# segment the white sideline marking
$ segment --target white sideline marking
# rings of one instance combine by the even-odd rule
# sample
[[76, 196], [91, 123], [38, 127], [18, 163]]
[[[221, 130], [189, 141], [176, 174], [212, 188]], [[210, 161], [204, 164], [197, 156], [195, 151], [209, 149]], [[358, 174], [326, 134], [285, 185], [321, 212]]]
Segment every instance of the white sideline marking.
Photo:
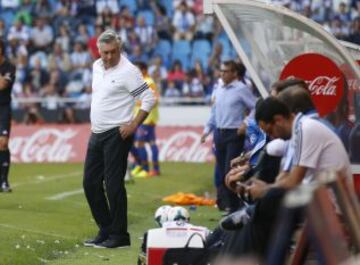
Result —
[[10, 186], [14, 187], [24, 186], [22, 185], [36, 184], [48, 182], [55, 180], [71, 177], [78, 176], [83, 173], [80, 171], [74, 171], [76, 172], [71, 172], [66, 174], [50, 176], [50, 177], [43, 178], [43, 179], [38, 177], [40, 176], [36, 176], [37, 180], [33, 180], [24, 182], [15, 183]]
[[78, 190], [69, 191], [56, 194], [52, 196], [45, 198], [48, 200], [61, 200], [67, 197], [83, 193], [83, 189], [76, 189]]
[[54, 237], [66, 239], [77, 239], [75, 238], [70, 236], [66, 236], [54, 233], [48, 233], [46, 232], [29, 229], [24, 228], [20, 228], [16, 226], [14, 226], [7, 224], [1, 224], [0, 222], [0, 226], [6, 228], [21, 231], [37, 234]]

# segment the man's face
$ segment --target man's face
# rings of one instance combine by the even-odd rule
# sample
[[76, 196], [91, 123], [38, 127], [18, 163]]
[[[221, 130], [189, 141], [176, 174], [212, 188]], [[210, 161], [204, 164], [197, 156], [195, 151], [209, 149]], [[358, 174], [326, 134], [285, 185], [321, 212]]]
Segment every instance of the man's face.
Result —
[[268, 135], [273, 139], [280, 138], [286, 140], [290, 139], [291, 137], [291, 125], [289, 120], [280, 115], [275, 115], [273, 121], [269, 122], [268, 123], [261, 120], [259, 122], [259, 127]]
[[220, 70], [221, 74], [221, 78], [223, 81], [225, 85], [229, 84], [237, 78], [237, 74], [236, 71], [231, 69], [231, 67], [224, 65], [222, 65]]
[[107, 69], [113, 67], [118, 64], [118, 63], [120, 59], [120, 48], [118, 45], [114, 40], [113, 42], [107, 43], [101, 43], [99, 49], [100, 54], [101, 58], [103, 61], [105, 69]]

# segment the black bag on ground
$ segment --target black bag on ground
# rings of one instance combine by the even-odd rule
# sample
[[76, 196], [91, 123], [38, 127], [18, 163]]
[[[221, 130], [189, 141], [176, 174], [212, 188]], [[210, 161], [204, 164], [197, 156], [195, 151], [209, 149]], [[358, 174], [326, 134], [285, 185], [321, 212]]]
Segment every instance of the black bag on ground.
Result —
[[[210, 251], [205, 247], [205, 243], [203, 237], [198, 233], [193, 233], [189, 238], [184, 248], [172, 248], [167, 250], [163, 258], [163, 265], [210, 265]], [[190, 247], [189, 245], [192, 239], [196, 235], [200, 237], [203, 243], [204, 248], [198, 248]]]

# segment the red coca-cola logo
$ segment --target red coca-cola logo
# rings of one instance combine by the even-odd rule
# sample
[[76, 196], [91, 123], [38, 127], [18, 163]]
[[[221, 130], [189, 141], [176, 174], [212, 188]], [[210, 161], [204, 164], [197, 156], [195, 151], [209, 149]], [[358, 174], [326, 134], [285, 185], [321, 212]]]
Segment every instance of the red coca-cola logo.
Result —
[[42, 128], [32, 134], [24, 137], [12, 137], [10, 143], [11, 154], [13, 162], [67, 162], [71, 160], [72, 156], [74, 156], [74, 146], [70, 143], [76, 135], [76, 131], [71, 129], [61, 130], [54, 128]]
[[321, 116], [323, 116], [333, 112], [341, 99], [343, 94], [344, 80], [343, 73], [335, 63], [330, 59], [320, 54], [311, 53], [298, 56], [291, 60], [284, 68], [279, 78], [282, 80], [292, 77], [303, 79], [307, 82], [312, 98], [317, 110]]
[[[9, 145], [13, 162], [37, 163], [48, 162], [84, 162], [86, 150], [90, 131], [89, 125], [60, 125], [29, 126], [17, 125], [13, 127]], [[198, 162], [212, 161], [213, 157], [212, 153], [210, 140], [203, 144], [199, 143], [202, 133], [202, 127], [196, 126], [182, 127], [174, 126], [159, 126], [157, 129], [157, 140], [159, 147], [159, 157], [160, 161], [175, 161]], [[149, 152], [150, 157], [151, 159], [151, 152]]]
[[194, 131], [187, 130], [185, 131], [175, 132], [175, 133], [164, 138], [159, 139], [159, 150], [160, 148], [159, 159], [162, 161], [176, 161], [197, 162], [201, 162], [208, 161], [212, 159], [212, 154], [211, 149], [209, 145], [201, 144], [200, 140], [201, 138], [201, 133]]

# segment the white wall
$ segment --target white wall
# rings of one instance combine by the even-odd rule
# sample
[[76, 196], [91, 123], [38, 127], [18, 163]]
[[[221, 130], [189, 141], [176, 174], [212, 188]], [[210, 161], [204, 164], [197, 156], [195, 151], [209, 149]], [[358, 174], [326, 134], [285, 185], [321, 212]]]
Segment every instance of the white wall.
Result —
[[210, 106], [160, 106], [160, 119], [158, 125], [169, 126], [201, 126], [205, 125], [210, 115]]

